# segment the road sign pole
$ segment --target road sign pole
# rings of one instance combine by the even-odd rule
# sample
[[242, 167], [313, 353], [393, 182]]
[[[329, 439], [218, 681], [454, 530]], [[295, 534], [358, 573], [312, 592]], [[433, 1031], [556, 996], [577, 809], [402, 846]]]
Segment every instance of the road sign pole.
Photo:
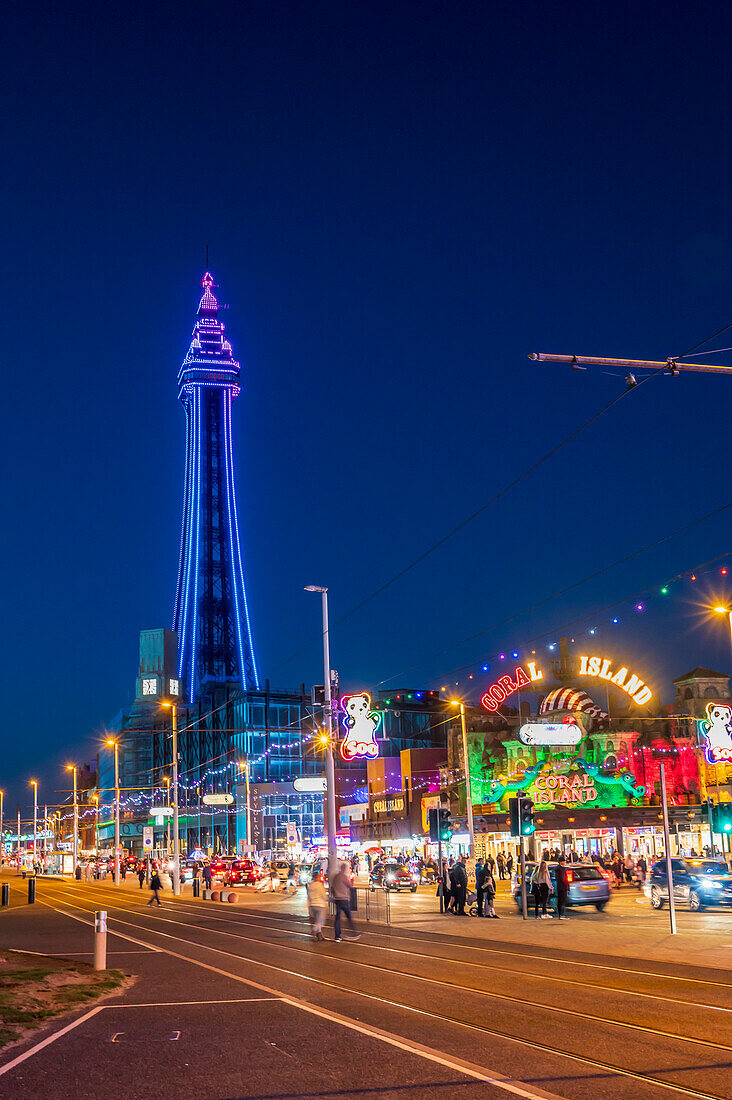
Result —
[[444, 883], [442, 865], [442, 840], [440, 835], [438, 838], [438, 877], [439, 883], [440, 913], [444, 913]]
[[677, 934], [676, 921], [673, 876], [670, 841], [668, 810], [665, 770], [665, 762], [661, 760], [660, 765], [661, 795], [663, 815], [663, 822], [667, 877], [669, 908], [671, 934]]
[[527, 921], [527, 903], [526, 880], [526, 866], [525, 855], [524, 836], [520, 835], [519, 841], [520, 847], [521, 886], [522, 919]]

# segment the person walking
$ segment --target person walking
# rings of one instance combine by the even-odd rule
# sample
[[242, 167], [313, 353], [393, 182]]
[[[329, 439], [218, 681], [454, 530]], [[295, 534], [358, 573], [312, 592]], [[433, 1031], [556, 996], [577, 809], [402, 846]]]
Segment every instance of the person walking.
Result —
[[505, 861], [504, 856], [502, 852], [498, 852], [496, 859], [498, 870], [499, 875], [499, 879], [503, 880], [505, 875]]
[[323, 929], [326, 919], [328, 903], [322, 872], [316, 872], [307, 887], [307, 899], [313, 939], [320, 941], [324, 941]]
[[145, 869], [144, 864], [140, 863], [137, 874], [138, 879], [139, 883], [139, 888], [142, 890], [145, 879]]
[[509, 853], [506, 860], [506, 868], [509, 878], [511, 877], [513, 866], [513, 857], [512, 853]]
[[450, 877], [448, 871], [447, 859], [442, 858], [442, 866], [440, 874], [440, 882], [443, 900], [443, 915], [448, 913], [452, 896], [451, 893]]
[[535, 908], [535, 919], [539, 919], [539, 907], [541, 904], [542, 910], [541, 919], [547, 919], [549, 915], [547, 912], [547, 903], [551, 887], [551, 880], [546, 860], [542, 860], [534, 870], [531, 880], [531, 889], [534, 900]]
[[566, 919], [566, 906], [569, 889], [569, 884], [565, 858], [563, 854], [560, 854], [556, 871], [557, 905], [557, 911], [558, 919]]
[[479, 918], [483, 917], [483, 892], [486, 873], [490, 871], [487, 865], [484, 866], [483, 860], [480, 857], [476, 862], [475, 874], [476, 876], [476, 892], [477, 914]]
[[494, 901], [496, 893], [496, 885], [495, 878], [490, 868], [486, 868], [486, 872], [483, 884], [483, 893], [484, 897], [483, 906], [485, 910], [484, 916], [495, 919], [499, 919], [494, 907]]
[[162, 889], [162, 884], [157, 867], [153, 873], [150, 883], [150, 888], [153, 894], [148, 903], [149, 906], [156, 902], [159, 907], [161, 905], [159, 893]]
[[334, 936], [335, 942], [340, 942], [342, 938], [341, 931], [341, 915], [345, 914], [348, 922], [351, 935], [350, 938], [355, 940], [360, 939], [360, 934], [356, 931], [351, 914], [350, 900], [351, 896], [351, 885], [347, 870], [346, 862], [341, 862], [339, 870], [334, 877], [330, 886], [331, 896], [335, 904]]
[[202, 870], [202, 877], [204, 884], [204, 888], [211, 891], [213, 878], [212, 871], [210, 864], [206, 863]]
[[468, 882], [465, 856], [461, 856], [453, 868], [453, 894], [457, 915], [466, 916], [465, 905], [467, 894], [467, 886]]

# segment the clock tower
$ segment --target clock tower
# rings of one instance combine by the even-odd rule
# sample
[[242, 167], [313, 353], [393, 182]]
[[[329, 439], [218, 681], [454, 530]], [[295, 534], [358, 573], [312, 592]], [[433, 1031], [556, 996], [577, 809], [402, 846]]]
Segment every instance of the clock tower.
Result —
[[140, 634], [140, 656], [135, 696], [136, 703], [151, 703], [159, 706], [162, 701], [178, 699], [182, 695], [177, 663], [177, 640], [174, 632], [166, 627], [152, 630], [143, 630]]

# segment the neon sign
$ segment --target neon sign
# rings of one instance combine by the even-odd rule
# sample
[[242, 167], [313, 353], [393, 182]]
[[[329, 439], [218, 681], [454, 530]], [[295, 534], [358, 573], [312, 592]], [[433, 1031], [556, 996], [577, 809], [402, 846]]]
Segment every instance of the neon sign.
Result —
[[520, 665], [515, 667], [513, 680], [508, 674], [501, 676], [487, 691], [481, 698], [481, 703], [487, 711], [496, 711], [508, 696], [524, 687], [543, 679], [543, 672], [536, 667], [536, 662], [530, 661], [525, 663], [529, 673]]
[[709, 703], [706, 707], [707, 718], [698, 722], [699, 731], [705, 739], [705, 754], [708, 762], [712, 764], [727, 761], [732, 761], [732, 707], [723, 704]]
[[593, 778], [588, 774], [575, 773], [571, 775], [556, 775], [538, 776], [534, 782], [535, 796], [534, 800], [537, 805], [549, 805], [567, 803], [582, 803], [596, 801], [598, 794]]
[[375, 735], [381, 721], [381, 714], [371, 710], [371, 698], [366, 692], [342, 697], [340, 702], [344, 713], [342, 720], [346, 733], [340, 744], [341, 757], [347, 761], [357, 757], [375, 758], [380, 753]]
[[621, 667], [617, 672], [613, 672], [611, 659], [597, 656], [579, 656], [580, 663], [579, 676], [596, 677], [610, 682], [623, 690], [639, 705], [643, 705], [651, 699], [652, 691], [640, 678], [633, 674], [625, 667]]

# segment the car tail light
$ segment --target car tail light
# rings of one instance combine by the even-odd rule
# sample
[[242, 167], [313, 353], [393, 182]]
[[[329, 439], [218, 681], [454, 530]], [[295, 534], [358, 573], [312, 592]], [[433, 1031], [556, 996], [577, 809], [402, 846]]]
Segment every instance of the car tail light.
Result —
[[572, 870], [567, 870], [566, 874], [567, 876], [567, 882], [571, 884], [574, 880], [574, 874]]

